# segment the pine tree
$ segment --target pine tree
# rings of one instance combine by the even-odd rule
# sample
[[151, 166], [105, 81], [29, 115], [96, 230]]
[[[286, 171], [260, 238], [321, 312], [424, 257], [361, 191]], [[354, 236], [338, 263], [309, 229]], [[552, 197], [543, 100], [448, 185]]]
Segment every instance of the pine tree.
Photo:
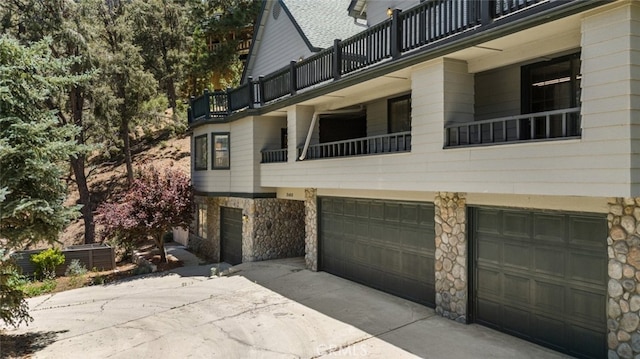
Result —
[[60, 125], [56, 114], [47, 104], [61, 88], [80, 83], [87, 78], [68, 75], [73, 62], [60, 60], [53, 56], [50, 49], [51, 41], [41, 41], [29, 47], [23, 46], [16, 40], [5, 35], [0, 40], [0, 239], [2, 249], [0, 253], [0, 317], [6, 324], [15, 325], [30, 320], [22, 291], [16, 289], [15, 272], [8, 260], [8, 250], [17, 249], [42, 241], [52, 243], [56, 241], [59, 233], [69, 221], [77, 216], [78, 206], [68, 207], [64, 205], [67, 188], [62, 178], [65, 173], [65, 165], [70, 156], [75, 156], [80, 150], [74, 139], [79, 131], [73, 124]]

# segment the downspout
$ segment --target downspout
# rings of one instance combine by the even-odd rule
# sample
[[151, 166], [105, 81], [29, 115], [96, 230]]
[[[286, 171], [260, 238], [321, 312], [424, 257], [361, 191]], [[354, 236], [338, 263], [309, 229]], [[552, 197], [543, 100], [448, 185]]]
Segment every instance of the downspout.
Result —
[[312, 118], [311, 122], [302, 152], [299, 158], [300, 161], [305, 160], [307, 152], [316, 122], [319, 115], [351, 113], [355, 113], [363, 111], [364, 107], [362, 104], [358, 109], [333, 110], [327, 111], [318, 111], [314, 112]]

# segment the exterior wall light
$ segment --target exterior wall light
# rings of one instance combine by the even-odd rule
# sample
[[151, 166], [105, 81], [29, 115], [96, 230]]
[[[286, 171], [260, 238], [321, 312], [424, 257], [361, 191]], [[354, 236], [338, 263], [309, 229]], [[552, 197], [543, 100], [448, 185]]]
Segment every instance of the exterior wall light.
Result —
[[388, 17], [392, 17], [393, 13], [393, 9], [389, 7], [386, 12]]

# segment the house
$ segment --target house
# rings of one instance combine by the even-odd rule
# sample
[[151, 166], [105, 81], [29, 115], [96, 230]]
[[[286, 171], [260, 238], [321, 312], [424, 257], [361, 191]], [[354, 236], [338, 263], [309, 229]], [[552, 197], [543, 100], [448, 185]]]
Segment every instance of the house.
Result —
[[[434, 308], [439, 315], [464, 323], [478, 323], [577, 357], [633, 358], [640, 353], [640, 133], [640, 1], [467, 0], [387, 1], [352, 0], [346, 3], [343, 11], [368, 27], [302, 59], [286, 58], [259, 77], [255, 67], [242, 85], [226, 92], [210, 92], [192, 101], [189, 115], [194, 164], [191, 177], [198, 194], [198, 215], [190, 243], [215, 259], [235, 263], [304, 254], [308, 269], [328, 272]], [[287, 43], [273, 46], [285, 54]], [[276, 2], [267, 2], [264, 8], [274, 10]], [[269, 36], [265, 27], [262, 41], [266, 44]]]

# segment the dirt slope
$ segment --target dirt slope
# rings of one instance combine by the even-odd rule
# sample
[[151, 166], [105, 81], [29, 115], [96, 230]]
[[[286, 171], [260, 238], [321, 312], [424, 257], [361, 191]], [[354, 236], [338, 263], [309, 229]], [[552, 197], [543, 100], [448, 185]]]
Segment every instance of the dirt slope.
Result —
[[[174, 167], [188, 174], [190, 173], [190, 136], [171, 137], [169, 131], [160, 131], [151, 135], [143, 137], [132, 146], [132, 154], [134, 166], [134, 171], [150, 166], [162, 169], [168, 167]], [[89, 187], [97, 203], [114, 198], [117, 193], [125, 188], [126, 180], [126, 168], [123, 161], [106, 163], [87, 165], [89, 176]], [[80, 219], [75, 221], [61, 234], [59, 239], [64, 247], [75, 244], [83, 244], [84, 238], [84, 221]], [[68, 204], [76, 203], [78, 196], [75, 185], [71, 184], [69, 191]], [[98, 227], [96, 240], [101, 240]]]

